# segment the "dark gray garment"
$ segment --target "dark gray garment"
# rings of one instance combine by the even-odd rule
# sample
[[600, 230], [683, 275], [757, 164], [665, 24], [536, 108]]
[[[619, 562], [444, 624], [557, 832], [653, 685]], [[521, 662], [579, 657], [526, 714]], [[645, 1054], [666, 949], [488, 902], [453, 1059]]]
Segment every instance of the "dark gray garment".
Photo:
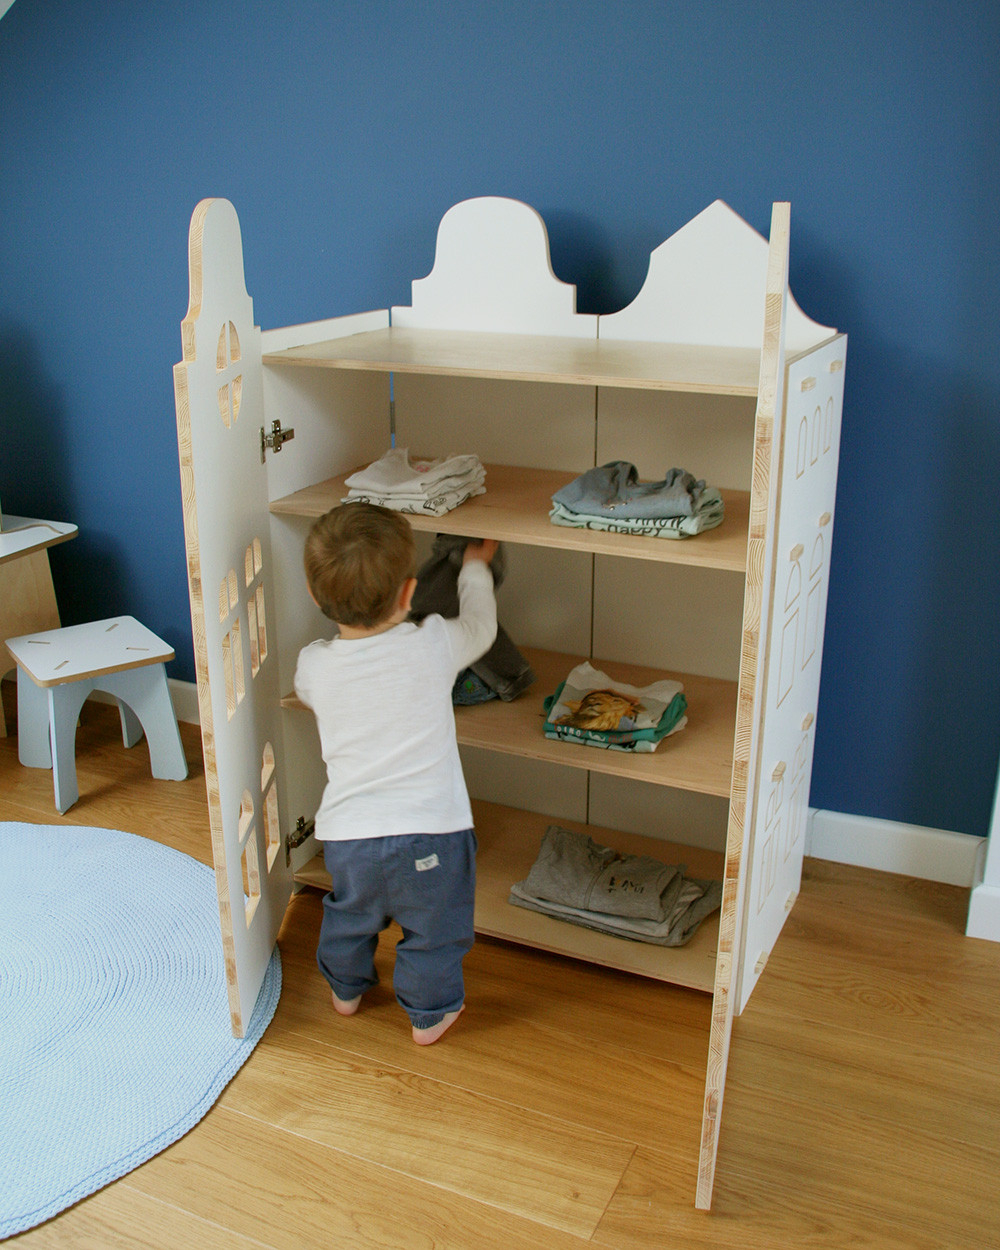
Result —
[[[435, 612], [448, 620], [459, 615], [459, 605], [457, 583], [466, 546], [477, 539], [445, 534], [437, 534], [430, 556], [417, 572], [417, 586], [411, 606], [411, 619], [418, 622]], [[504, 701], [512, 701], [536, 680], [535, 674], [502, 627], [498, 626], [497, 637], [490, 650], [470, 667], [472, 672]], [[506, 556], [501, 544], [490, 564], [496, 586], [501, 584], [506, 571]]]
[[624, 855], [596, 843], [589, 837], [553, 825], [546, 830], [539, 854], [523, 885], [525, 891], [536, 898], [574, 908], [661, 922], [669, 915], [680, 888], [682, 875], [678, 868], [647, 857]]
[[705, 484], [704, 480], [696, 481], [692, 474], [679, 468], [671, 468], [661, 482], [640, 482], [634, 464], [618, 460], [587, 471], [556, 492], [551, 498], [573, 512], [616, 519], [649, 519], [693, 516], [696, 511]]
[[[705, 917], [721, 906], [722, 883], [686, 877], [684, 866], [672, 867], [646, 857], [623, 856], [582, 834], [550, 825], [543, 838], [539, 856], [525, 880], [512, 886], [509, 903], [602, 932], [663, 946], [679, 946], [690, 940]], [[648, 883], [644, 896], [634, 891], [614, 888], [616, 879]], [[664, 883], [657, 910], [647, 905], [659, 881]]]

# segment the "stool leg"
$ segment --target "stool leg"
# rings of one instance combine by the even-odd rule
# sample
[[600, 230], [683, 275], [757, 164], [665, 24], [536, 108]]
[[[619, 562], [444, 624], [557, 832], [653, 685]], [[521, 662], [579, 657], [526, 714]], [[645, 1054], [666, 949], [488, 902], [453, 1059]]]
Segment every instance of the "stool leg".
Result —
[[21, 764], [29, 767], [52, 768], [52, 759], [50, 745], [50, 724], [48, 700], [45, 690], [37, 686], [27, 674], [19, 668], [17, 673], [18, 689], [18, 756]]
[[183, 780], [188, 776], [188, 771], [163, 664], [155, 664], [123, 671], [105, 677], [101, 687], [127, 703], [141, 724], [149, 745], [151, 770], [154, 778], [161, 779]]
[[80, 710], [92, 687], [85, 682], [52, 687], [47, 690], [52, 753], [53, 778], [56, 808], [63, 815], [79, 798], [78, 782], [75, 761], [75, 737]]
[[126, 748], [131, 748], [137, 745], [143, 738], [143, 731], [142, 724], [129, 706], [118, 699], [118, 706], [120, 714], [123, 742]]

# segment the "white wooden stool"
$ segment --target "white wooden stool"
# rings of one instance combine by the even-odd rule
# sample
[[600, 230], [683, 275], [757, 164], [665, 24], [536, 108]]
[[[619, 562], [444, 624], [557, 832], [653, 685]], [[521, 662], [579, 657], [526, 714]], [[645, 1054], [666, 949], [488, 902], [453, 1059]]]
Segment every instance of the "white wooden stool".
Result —
[[118, 701], [124, 745], [132, 748], [146, 735], [153, 778], [183, 780], [187, 775], [187, 767], [166, 677], [165, 662], [175, 657], [173, 649], [129, 615], [7, 639], [7, 646], [18, 667], [18, 753], [22, 765], [53, 769], [56, 810], [64, 814], [79, 798], [75, 759], [76, 726], [83, 702], [94, 690], [110, 694]]

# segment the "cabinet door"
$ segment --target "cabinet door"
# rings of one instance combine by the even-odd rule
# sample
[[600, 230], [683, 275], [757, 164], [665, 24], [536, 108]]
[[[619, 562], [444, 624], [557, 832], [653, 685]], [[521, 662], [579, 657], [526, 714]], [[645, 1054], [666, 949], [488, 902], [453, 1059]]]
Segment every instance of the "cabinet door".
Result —
[[842, 335], [793, 361], [787, 368], [784, 392], [784, 416], [774, 430], [773, 455], [781, 470], [775, 493], [769, 617], [764, 683], [758, 713], [760, 725], [753, 815], [747, 826], [753, 830], [752, 871], [748, 888], [736, 1012], [742, 1012], [798, 894], [801, 879], [820, 676], [835, 501], [846, 340]]
[[205, 200], [194, 209], [189, 238], [190, 304], [182, 326], [183, 360], [173, 369], [188, 571], [207, 793], [232, 1028], [237, 1037], [245, 1034], [291, 891], [291, 876], [281, 833], [287, 819], [279, 782], [281, 721], [267, 487], [260, 442], [264, 424], [260, 335], [244, 285], [241, 234], [234, 208], [225, 200]]
[[711, 1203], [730, 1041], [739, 992], [739, 958], [744, 947], [749, 897], [754, 879], [764, 870], [762, 842], [755, 840], [753, 818], [759, 784], [759, 760], [766, 667], [766, 643], [770, 629], [772, 572], [774, 564], [774, 531], [779, 473], [774, 449], [776, 428], [783, 412], [785, 333], [788, 291], [789, 204], [777, 202], [773, 207], [767, 267], [764, 321], [755, 427], [743, 627], [729, 825], [703, 1117], [696, 1206], [707, 1210]]

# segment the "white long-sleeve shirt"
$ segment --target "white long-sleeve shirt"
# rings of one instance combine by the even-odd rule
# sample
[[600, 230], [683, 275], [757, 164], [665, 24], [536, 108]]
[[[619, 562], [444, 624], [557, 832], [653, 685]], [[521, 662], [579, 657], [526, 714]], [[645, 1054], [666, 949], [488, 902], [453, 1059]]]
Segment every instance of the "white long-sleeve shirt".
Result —
[[407, 621], [368, 638], [321, 640], [307, 645], [299, 654], [294, 684], [298, 697], [315, 712], [328, 781], [314, 822], [318, 840], [343, 840], [420, 833], [449, 833], [472, 826], [472, 814], [458, 751], [451, 694], [457, 675], [490, 648], [497, 631], [493, 578], [486, 563], [474, 559], [463, 566], [458, 579], [460, 617], [450, 620], [431, 614], [419, 625]]

